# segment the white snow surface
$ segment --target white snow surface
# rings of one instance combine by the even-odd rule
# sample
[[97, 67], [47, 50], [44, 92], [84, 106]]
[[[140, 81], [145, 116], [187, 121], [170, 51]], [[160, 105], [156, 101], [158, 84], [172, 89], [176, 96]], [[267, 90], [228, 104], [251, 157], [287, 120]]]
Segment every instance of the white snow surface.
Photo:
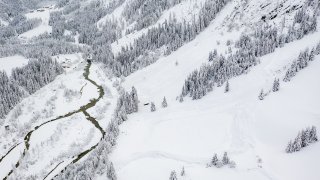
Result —
[[[317, 80], [320, 75], [320, 56], [316, 56], [315, 60], [288, 83], [281, 82], [281, 88], [279, 92], [269, 94], [263, 102], [258, 99], [258, 94], [263, 87], [265, 91], [270, 90], [275, 77], [282, 79], [286, 68], [297, 56], [299, 52], [307, 47], [311, 47], [320, 41], [320, 36], [318, 32], [299, 41], [291, 43], [271, 54], [261, 58], [261, 64], [255, 67], [247, 74], [230, 80], [230, 93], [224, 93], [224, 87], [218, 88], [200, 100], [193, 101], [188, 98], [182, 104], [174, 100], [182, 85], [180, 77], [181, 71], [188, 71], [188, 66], [180, 71], [185, 63], [198, 60], [186, 55], [174, 71], [173, 63], [165, 58], [147, 68], [128, 77], [124, 85], [129, 87], [133, 85], [137, 88], [140, 99], [142, 103], [154, 101], [158, 110], [152, 114], [148, 106], [140, 106], [139, 113], [129, 116], [129, 120], [121, 126], [121, 133], [117, 147], [111, 157], [117, 171], [119, 180], [139, 179], [143, 180], [152, 179], [167, 179], [173, 169], [179, 173], [184, 166], [187, 173], [185, 179], [236, 179], [289, 179], [296, 180], [305, 179], [316, 180], [320, 178], [320, 173], [317, 169], [317, 163], [320, 159], [319, 153], [320, 149], [320, 143], [313, 144], [296, 153], [288, 154], [284, 151], [289, 140], [293, 139], [301, 129], [314, 125], [320, 129], [320, 116], [319, 111], [320, 103], [320, 85]], [[219, 169], [206, 167], [215, 152], [221, 158], [224, 151], [228, 152], [231, 159], [235, 161], [237, 165], [236, 169], [223, 168]], [[163, 95], [167, 97], [169, 106], [165, 109], [161, 108], [161, 102]], [[258, 159], [263, 160], [260, 164]]]
[[50, 8], [41, 8], [32, 12], [25, 14], [25, 16], [29, 19], [37, 18], [42, 20], [40, 21], [42, 21], [40, 25], [20, 35], [21, 38], [25, 39], [29, 39], [33, 37], [38, 36], [46, 32], [49, 33], [53, 32], [52, 31], [52, 27], [49, 24], [50, 12], [55, 11], [51, 5]]
[[[289, 82], [282, 82], [285, 73], [292, 61], [296, 59], [301, 51], [313, 47], [320, 42], [320, 31], [316, 32], [292, 43], [287, 44], [282, 48], [278, 48], [275, 52], [260, 58], [261, 63], [254, 67], [246, 74], [229, 80], [231, 92], [224, 93], [224, 87], [216, 88], [202, 99], [194, 101], [187, 97], [183, 103], [179, 103], [176, 98], [181, 92], [184, 81], [190, 73], [207, 61], [209, 52], [216, 48], [220, 54], [227, 50], [226, 42], [228, 39], [236, 41], [248, 25], [239, 25], [239, 31], [221, 32], [221, 25], [231, 20], [229, 15], [237, 9], [237, 3], [233, 2], [226, 6], [209, 27], [199, 34], [196, 38], [168, 56], [162, 57], [155, 63], [128, 76], [122, 85], [128, 90], [133, 86], [137, 89], [140, 102], [139, 112], [129, 116], [129, 120], [120, 126], [121, 131], [117, 146], [111, 155], [119, 180], [137, 179], [142, 180], [157, 180], [168, 179], [172, 170], [176, 171], [179, 179], [199, 179], [203, 180], [220, 179], [256, 179], [273, 179], [278, 180], [287, 179], [296, 180], [305, 179], [316, 180], [320, 179], [317, 163], [320, 159], [320, 143], [315, 143], [293, 154], [284, 153], [289, 140], [294, 139], [300, 130], [313, 125], [320, 129], [320, 116], [319, 112], [320, 104], [320, 84], [317, 79], [320, 75], [320, 56], [316, 56], [315, 60], [306, 68], [302, 70]], [[219, 158], [222, 158], [223, 152], [228, 152], [230, 158], [236, 162], [236, 168], [232, 169], [225, 167], [221, 168], [207, 167], [214, 153], [218, 153]], [[266, 92], [270, 91], [274, 78], [280, 78], [280, 92], [270, 93], [262, 102], [257, 98], [262, 88]], [[143, 106], [143, 103], [155, 102], [157, 110], [156, 112], [150, 112], [150, 106]], [[168, 108], [162, 108], [161, 103], [164, 95], [168, 103]], [[186, 172], [185, 178], [179, 175], [183, 166]], [[252, 17], [252, 23], [258, 20]], [[259, 1], [248, 1], [252, 4]], [[276, 18], [275, 23], [281, 22]]]
[[16, 56], [12, 56], [0, 58], [0, 71], [5, 71], [9, 77], [11, 75], [12, 69], [13, 69], [17, 67], [21, 67], [27, 64], [29, 60], [24, 57], [19, 55], [14, 55]]

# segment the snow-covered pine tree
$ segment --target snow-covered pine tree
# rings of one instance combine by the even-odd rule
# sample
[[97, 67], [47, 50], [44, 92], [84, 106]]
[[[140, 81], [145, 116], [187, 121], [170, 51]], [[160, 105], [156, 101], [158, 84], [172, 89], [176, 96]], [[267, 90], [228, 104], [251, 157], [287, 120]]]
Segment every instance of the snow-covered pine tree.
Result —
[[308, 146], [308, 137], [309, 139], [308, 134], [307, 132], [306, 134], [307, 130], [302, 130], [301, 133], [301, 148]]
[[132, 87], [132, 90], [130, 94], [131, 95], [132, 107], [132, 111], [134, 112], [138, 112], [138, 104], [139, 102], [137, 92], [135, 88], [136, 87]]
[[179, 102], [182, 103], [183, 101], [183, 96], [181, 94], [179, 97]]
[[317, 135], [316, 132], [316, 127], [314, 126], [310, 127], [312, 128], [307, 127], [309, 128], [304, 129], [298, 133], [298, 134], [294, 141], [292, 141], [290, 140], [287, 146], [285, 151], [288, 153], [296, 152], [301, 150], [303, 148], [317, 141], [318, 141]]
[[156, 107], [154, 103], [152, 101], [151, 104], [151, 112], [152, 112], [156, 111]]
[[166, 108], [168, 106], [167, 103], [165, 96], [163, 99], [162, 106], [164, 108]]
[[172, 171], [170, 174], [169, 180], [178, 180], [177, 175], [175, 171]]
[[180, 175], [183, 176], [185, 176], [185, 169], [183, 165]]
[[285, 153], [292, 153], [293, 151], [293, 145], [291, 140], [290, 140], [287, 146], [285, 151], [287, 152]]
[[224, 92], [226, 93], [229, 92], [229, 82], [227, 81], [226, 83]]
[[214, 51], [209, 53], [209, 57], [208, 60], [209, 62], [214, 60], [217, 56], [217, 51], [215, 48]]
[[224, 154], [222, 160], [223, 165], [226, 165], [230, 163], [230, 159], [229, 158], [227, 152], [224, 152]]
[[107, 178], [110, 180], [117, 180], [116, 173], [112, 162], [108, 165], [107, 170]]
[[216, 153], [215, 153], [211, 161], [211, 165], [216, 166], [218, 165], [219, 160]]
[[310, 141], [311, 143], [319, 141], [318, 140], [316, 127], [314, 126], [311, 127], [310, 136]]
[[259, 100], [263, 100], [265, 96], [264, 91], [263, 93], [263, 88], [260, 92], [259, 97], [258, 95]]
[[301, 144], [302, 144], [301, 139], [301, 133], [299, 133], [293, 142], [292, 150], [293, 152], [300, 151], [302, 147]]
[[279, 79], [275, 78], [273, 84], [272, 91], [274, 92], [279, 91], [280, 85]]

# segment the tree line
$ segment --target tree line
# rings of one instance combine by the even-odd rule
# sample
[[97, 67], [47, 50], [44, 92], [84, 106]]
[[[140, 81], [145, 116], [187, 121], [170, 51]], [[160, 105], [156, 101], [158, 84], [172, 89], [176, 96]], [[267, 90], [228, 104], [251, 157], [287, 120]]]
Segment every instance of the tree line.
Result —
[[[230, 0], [207, 0], [201, 8], [198, 16], [194, 16], [193, 21], [188, 23], [185, 21], [181, 22], [177, 22], [176, 18], [171, 18], [167, 20], [162, 24], [158, 24], [158, 26], [148, 29], [148, 32], [139, 37], [140, 38], [135, 39], [133, 43], [128, 46], [122, 47], [121, 51], [117, 54], [115, 58], [108, 62], [107, 63], [108, 66], [111, 66], [113, 71], [116, 76], [127, 76], [132, 73], [139, 69], [148, 65], [156, 61], [159, 57], [154, 57], [153, 55], [153, 51], [160, 51], [164, 50], [164, 53], [167, 55], [176, 50], [184, 44], [194, 39], [200, 32], [204, 30], [222, 9]], [[152, 56], [155, 58], [150, 58]]]
[[122, 15], [126, 20], [129, 24], [135, 22], [134, 27], [131, 29], [126, 31], [126, 35], [136, 30], [138, 31], [155, 23], [159, 19], [162, 14], [163, 11], [168, 9], [182, 2], [180, 1], [182, 0], [132, 0], [134, 1], [130, 1], [126, 4], [122, 13]]
[[299, 151], [303, 148], [308, 146], [309, 145], [318, 141], [317, 133], [316, 128], [315, 126], [310, 127], [312, 128], [309, 127], [300, 131], [297, 136], [293, 141], [291, 139], [290, 141], [285, 149], [286, 153], [291, 153]]
[[26, 66], [13, 69], [10, 77], [4, 72], [0, 72], [0, 98], [1, 96], [0, 103], [0, 118], [4, 118], [15, 106], [17, 104], [22, 100], [22, 98], [30, 94], [32, 94], [47, 84], [53, 81], [55, 78], [57, 76], [63, 72], [62, 66], [50, 58], [48, 59], [30, 60]]
[[208, 92], [212, 91], [214, 86], [220, 87], [220, 86], [231, 78], [242, 74], [248, 72], [249, 68], [258, 64], [259, 62], [258, 57], [274, 52], [276, 48], [281, 47], [285, 44], [301, 38], [308, 34], [316, 31], [317, 23], [317, 12], [319, 7], [318, 5], [311, 16], [307, 11], [308, 7], [301, 8], [294, 16], [294, 20], [290, 26], [287, 34], [279, 34], [280, 30], [276, 27], [264, 24], [255, 28], [253, 34], [242, 34], [238, 41], [235, 44], [236, 50], [235, 54], [231, 54], [226, 57], [222, 55], [218, 56], [216, 50], [209, 53], [209, 64], [202, 65], [199, 70], [193, 71], [186, 79], [182, 88], [182, 91], [179, 97], [180, 102], [183, 101], [183, 97], [188, 95], [194, 99], [199, 99], [206, 95]]

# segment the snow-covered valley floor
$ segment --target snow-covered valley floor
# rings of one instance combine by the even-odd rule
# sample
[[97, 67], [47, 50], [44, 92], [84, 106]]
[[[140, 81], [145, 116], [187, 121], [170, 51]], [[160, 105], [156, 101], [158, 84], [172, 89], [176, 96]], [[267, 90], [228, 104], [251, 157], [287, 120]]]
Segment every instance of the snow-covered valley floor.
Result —
[[[117, 90], [115, 90], [99, 65], [93, 63], [89, 69], [86, 62], [81, 57], [79, 53], [74, 55], [60, 55], [57, 60], [66, 65], [65, 73], [57, 77], [56, 80], [23, 100], [6, 118], [5, 123], [10, 129], [10, 134], [5, 130], [1, 130], [1, 157], [3, 157], [0, 164], [0, 178], [6, 177], [19, 159], [19, 166], [12, 170], [16, 177], [27, 177], [32, 175], [40, 179], [50, 179], [63, 169], [81, 153], [98, 143], [103, 136], [95, 126], [100, 126], [105, 129], [109, 121], [116, 103], [117, 95]], [[85, 79], [83, 75], [84, 69], [88, 69], [89, 74], [88, 78], [96, 80], [96, 84], [103, 84], [103, 93], [98, 91], [97, 87], [93, 84]], [[92, 124], [82, 112], [85, 111], [92, 117], [96, 117], [96, 124]], [[96, 101], [96, 106], [86, 105]], [[10, 151], [10, 148], [17, 144], [18, 145]], [[27, 132], [31, 132], [30, 136], [26, 136]]]

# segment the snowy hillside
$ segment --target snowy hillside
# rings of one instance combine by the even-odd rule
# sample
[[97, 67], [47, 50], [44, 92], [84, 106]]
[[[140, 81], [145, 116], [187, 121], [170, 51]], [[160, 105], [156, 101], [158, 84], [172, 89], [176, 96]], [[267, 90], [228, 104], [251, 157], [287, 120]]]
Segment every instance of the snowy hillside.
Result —
[[320, 2], [316, 0], [99, 0], [52, 0], [48, 1], [34, 0], [0, 0], [0, 179], [9, 180], [25, 179], [30, 180], [63, 180], [68, 179], [87, 180], [91, 179], [102, 180], [199, 180], [225, 179], [230, 180], [262, 180], [266, 179], [281, 180], [319, 180], [320, 176], [317, 165], [320, 158], [319, 130], [320, 126], [320, 84], [318, 78], [320, 74]]

